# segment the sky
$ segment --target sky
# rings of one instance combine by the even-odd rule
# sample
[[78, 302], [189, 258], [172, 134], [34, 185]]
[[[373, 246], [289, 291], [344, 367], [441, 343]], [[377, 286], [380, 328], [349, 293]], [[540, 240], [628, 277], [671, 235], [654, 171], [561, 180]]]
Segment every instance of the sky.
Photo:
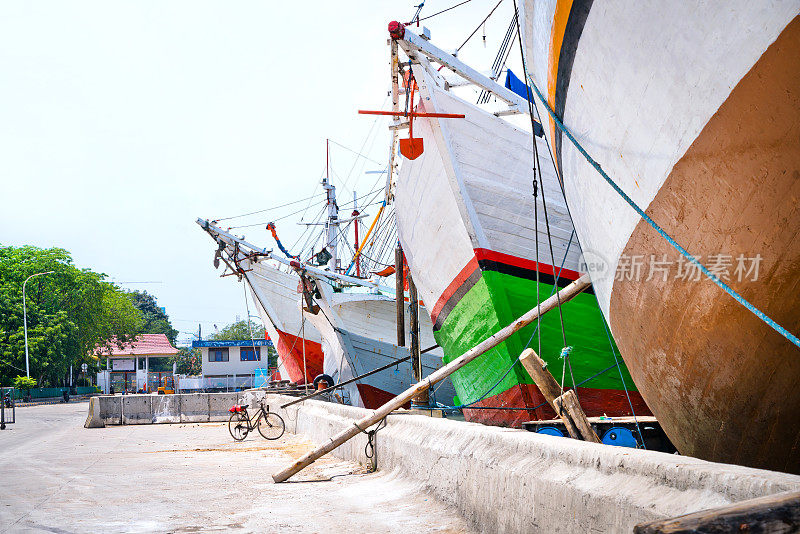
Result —
[[[145, 290], [156, 297], [180, 332], [178, 344], [186, 344], [201, 323], [204, 335], [247, 315], [242, 284], [212, 268], [214, 242], [194, 223], [197, 217], [215, 219], [296, 203], [266, 212], [230, 220], [226, 224], [255, 225], [235, 230], [257, 245], [275, 247], [264, 225], [275, 219], [282, 242], [291, 245], [305, 228], [297, 223], [316, 214], [301, 200], [321, 192], [319, 184], [325, 168], [325, 139], [331, 139], [331, 169], [340, 205], [383, 184], [378, 175], [367, 173], [384, 168], [388, 159], [388, 119], [356, 115], [358, 109], [389, 109], [389, 52], [386, 27], [390, 20], [409, 21], [419, 1], [218, 2], [202, 1], [55, 1], [3, 0], [0, 9], [0, 245], [61, 247], [70, 251], [77, 266], [105, 273], [122, 288]], [[431, 30], [432, 43], [450, 52], [456, 49], [495, 6], [498, 0], [474, 0], [422, 23]], [[459, 58], [482, 72], [488, 72], [513, 13], [512, 0], [504, 0], [485, 24], [486, 47], [481, 27], [459, 53]], [[426, 0], [420, 16], [424, 17], [456, 4], [459, 0]], [[518, 64], [516, 47], [508, 65]]]

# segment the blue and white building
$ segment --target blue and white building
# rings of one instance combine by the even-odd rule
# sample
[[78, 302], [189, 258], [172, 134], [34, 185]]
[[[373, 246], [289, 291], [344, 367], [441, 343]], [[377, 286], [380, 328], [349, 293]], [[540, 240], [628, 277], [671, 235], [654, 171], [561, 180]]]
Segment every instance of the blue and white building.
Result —
[[202, 373], [204, 381], [203, 389], [232, 389], [253, 387], [255, 374], [264, 375], [269, 374], [269, 353], [272, 346], [271, 340], [263, 339], [247, 340], [223, 341], [210, 340], [206, 341], [192, 341], [192, 348], [199, 348], [202, 356]]

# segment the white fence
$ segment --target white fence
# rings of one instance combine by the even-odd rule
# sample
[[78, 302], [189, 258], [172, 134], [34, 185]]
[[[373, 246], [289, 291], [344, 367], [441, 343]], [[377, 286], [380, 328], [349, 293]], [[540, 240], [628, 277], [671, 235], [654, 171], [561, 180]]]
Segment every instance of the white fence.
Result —
[[227, 392], [248, 389], [254, 387], [254, 375], [230, 375], [210, 377], [202, 376], [186, 376], [178, 375], [178, 390], [182, 392], [197, 391], [225, 391]]

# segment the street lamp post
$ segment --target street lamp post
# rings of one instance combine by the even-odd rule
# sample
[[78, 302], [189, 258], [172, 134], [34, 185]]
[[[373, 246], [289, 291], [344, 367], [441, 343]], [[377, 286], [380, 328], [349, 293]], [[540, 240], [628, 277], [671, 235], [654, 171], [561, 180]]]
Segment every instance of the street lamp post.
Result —
[[24, 323], [25, 354], [26, 360], [26, 374], [28, 378], [30, 378], [29, 363], [28, 338], [27, 333], [27, 324], [26, 301], [26, 295], [25, 290], [27, 282], [32, 278], [38, 276], [47, 274], [51, 274], [55, 271], [49, 271], [47, 272], [36, 273], [30, 276], [24, 281], [23, 286], [23, 301]]

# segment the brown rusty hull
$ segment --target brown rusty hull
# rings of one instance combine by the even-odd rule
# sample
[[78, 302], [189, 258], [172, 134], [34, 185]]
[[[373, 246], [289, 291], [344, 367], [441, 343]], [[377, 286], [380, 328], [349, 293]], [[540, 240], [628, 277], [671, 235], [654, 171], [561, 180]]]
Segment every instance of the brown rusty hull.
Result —
[[[708, 280], [684, 281], [670, 277], [666, 282], [658, 277], [646, 282], [614, 282], [609, 313], [614, 334], [638, 388], [674, 444], [682, 453], [711, 460], [800, 473], [800, 351]], [[731, 286], [793, 334], [800, 329], [800, 20], [794, 19], [741, 80], [675, 166], [646, 211], [691, 252], [705, 260], [712, 254], [763, 256], [758, 281], [731, 279]], [[637, 224], [621, 256], [677, 257], [676, 252], [642, 220]]]

